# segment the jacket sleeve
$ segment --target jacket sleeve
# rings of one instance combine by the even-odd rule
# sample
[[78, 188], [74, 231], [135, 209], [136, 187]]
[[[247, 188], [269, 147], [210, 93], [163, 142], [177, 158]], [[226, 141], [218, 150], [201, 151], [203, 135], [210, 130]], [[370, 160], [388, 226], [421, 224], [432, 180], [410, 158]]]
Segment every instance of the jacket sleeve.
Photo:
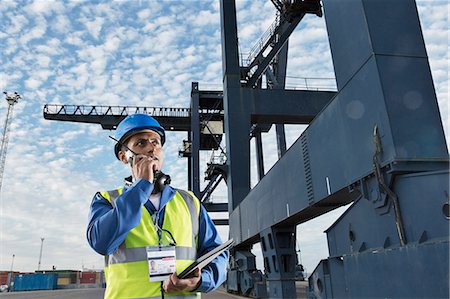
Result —
[[98, 193], [94, 197], [90, 207], [87, 231], [87, 239], [91, 247], [98, 253], [104, 255], [108, 255], [114, 252], [125, 239], [128, 232], [139, 224], [141, 217], [141, 207], [148, 199], [154, 186], [148, 181], [144, 179], [139, 179], [133, 185], [128, 188], [116, 199], [114, 209], [109, 202]]
[[[206, 293], [216, 289], [226, 280], [229, 252], [225, 251], [202, 269], [201, 272], [201, 276], [202, 280], [200, 285], [195, 291]], [[200, 219], [198, 243], [198, 255], [200, 256], [212, 250], [223, 243], [212, 220], [207, 213], [206, 209], [201, 205]]]

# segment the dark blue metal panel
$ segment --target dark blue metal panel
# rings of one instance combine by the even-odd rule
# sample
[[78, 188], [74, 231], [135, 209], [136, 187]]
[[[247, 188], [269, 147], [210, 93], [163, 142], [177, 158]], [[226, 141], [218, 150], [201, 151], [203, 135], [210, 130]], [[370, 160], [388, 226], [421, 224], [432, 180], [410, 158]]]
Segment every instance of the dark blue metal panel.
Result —
[[[372, 112], [365, 97], [363, 81], [368, 81], [378, 93], [377, 100], [385, 100], [374, 104], [386, 106], [388, 121], [385, 131], [390, 130], [395, 142], [395, 150], [398, 158], [439, 158], [448, 154], [446, 146], [435, 94], [416, 7], [414, 0], [381, 1], [365, 0], [355, 0], [351, 1], [324, 1], [325, 16], [338, 86], [341, 94], [346, 89], [353, 89], [349, 96], [354, 103], [347, 109], [355, 114], [366, 112], [363, 117]], [[349, 79], [357, 83], [350, 86]], [[422, 151], [427, 146], [427, 153]]]
[[[450, 219], [446, 211], [448, 212], [449, 194], [449, 185], [450, 179], [448, 169], [447, 170], [438, 172], [425, 172], [414, 174], [398, 176], [396, 179], [395, 190], [399, 197], [402, 212], [409, 239], [413, 242], [424, 242], [428, 240], [446, 239], [448, 243], [449, 233], [449, 227]], [[423, 235], [426, 231], [426, 236]]]
[[[384, 0], [362, 0], [361, 2], [364, 9], [364, 15], [365, 23], [359, 24], [354, 23], [355, 26], [361, 25], [365, 26], [370, 33], [370, 45], [374, 53], [385, 55], [395, 55], [417, 57], [425, 57], [426, 53], [417, 10], [415, 0], [402, 0], [398, 1]], [[337, 4], [349, 9], [349, 6]], [[328, 0], [327, 5], [332, 3]], [[345, 29], [349, 28], [346, 25]]]
[[381, 78], [380, 83], [382, 87], [389, 121], [390, 129], [394, 143], [396, 159], [439, 159], [448, 155], [442, 124], [430, 70], [427, 59], [421, 58], [382, 56], [376, 56], [376, 65]]
[[199, 94], [198, 83], [192, 83], [191, 98], [191, 119], [190, 140], [192, 143], [191, 148], [191, 152], [192, 158], [189, 160], [191, 161], [190, 176], [192, 180], [191, 182], [192, 184], [191, 189], [198, 198], [201, 198], [200, 187], [200, 157], [199, 159], [200, 151], [200, 129], [199, 102]]
[[[438, 290], [429, 293], [433, 296], [448, 295], [448, 284], [443, 285], [444, 278], [448, 283], [448, 273], [438, 261], [443, 259], [447, 267], [448, 255], [442, 256], [448, 248], [448, 190], [441, 187], [448, 183], [448, 174], [431, 172], [449, 168], [449, 158], [436, 98], [414, 1], [405, 0], [387, 1], [362, 0], [344, 1], [324, 1], [328, 32], [339, 92], [316, 116], [308, 104], [314, 103], [299, 95], [284, 97], [289, 93], [238, 88], [234, 64], [228, 62], [237, 60], [232, 49], [227, 55], [227, 47], [238, 38], [223, 33], [224, 68], [225, 112], [228, 158], [245, 167], [230, 167], [229, 177], [238, 180], [247, 175], [247, 143], [242, 146], [249, 123], [274, 122], [282, 116], [291, 121], [309, 121], [315, 116], [308, 128], [286, 153], [248, 194], [244, 199], [245, 192], [235, 192], [235, 186], [229, 186], [231, 235], [238, 242], [237, 246], [248, 246], [256, 242], [266, 229], [285, 228], [301, 223], [342, 205], [361, 198], [328, 232], [330, 252], [334, 256], [319, 266], [324, 285], [316, 297], [405, 297], [424, 296], [424, 292], [415, 292], [420, 283]], [[433, 267], [438, 269], [437, 283], [434, 277], [423, 279], [422, 271], [432, 271]], [[404, 284], [415, 284], [412, 292], [398, 286]], [[404, 272], [408, 272], [405, 279], [394, 280]], [[407, 172], [425, 172], [421, 175], [405, 175]], [[234, 18], [228, 29], [234, 30]], [[284, 111], [293, 107], [292, 115]], [[426, 256], [437, 254], [427, 261]], [[247, 187], [245, 180], [239, 187]], [[252, 113], [249, 121], [247, 113]]]
[[[449, 171], [427, 172], [396, 176], [392, 189], [397, 195], [408, 242], [406, 246], [400, 246], [395, 226], [395, 218], [391, 204], [388, 202], [389, 209], [379, 209], [373, 199], [378, 196], [375, 184], [364, 182], [368, 197], [357, 200], [327, 231], [330, 256], [344, 261], [339, 270], [340, 275], [331, 275], [332, 287], [323, 298], [338, 298], [342, 297], [353, 298], [371, 297], [406, 298], [448, 298], [448, 284], [449, 274], [448, 267], [449, 217], [448, 213]], [[322, 275], [319, 271], [313, 275], [314, 279], [319, 279]], [[343, 288], [350, 291], [344, 296], [340, 296]]]
[[341, 90], [345, 85], [370, 56], [374, 53], [382, 55], [396, 55], [416, 57], [426, 57], [425, 49], [416, 7], [414, 0], [401, 0], [397, 1], [381, 0], [377, 1], [371, 0], [333, 1], [328, 0], [323, 2], [329, 38], [338, 87]]
[[[353, 75], [360, 67], [372, 54], [371, 42], [366, 22], [363, 5], [361, 1], [323, 1], [323, 8], [329, 34], [328, 35], [333, 61], [337, 84], [339, 91], [348, 82]], [[352, 20], [350, 27], [348, 19]], [[333, 31], [329, 30], [334, 27]]]
[[257, 167], [258, 179], [261, 180], [265, 173], [264, 168], [263, 149], [262, 143], [262, 139], [261, 132], [256, 132], [255, 135], [255, 146], [257, 163]]
[[308, 298], [406, 298], [449, 298], [448, 284], [449, 280], [448, 267], [449, 259], [448, 255], [449, 249], [448, 241], [441, 240], [403, 247], [398, 247], [387, 250], [374, 250], [358, 254], [345, 255], [341, 258], [330, 258], [321, 262], [311, 275], [309, 279], [309, 293]]
[[277, 145], [278, 159], [279, 159], [285, 154], [287, 147], [286, 148], [286, 143], [285, 128], [283, 124], [277, 124], [276, 126], [275, 124], [276, 130]]
[[233, 211], [245, 197], [248, 193], [250, 189], [250, 153], [249, 134], [251, 124], [249, 106], [245, 101], [246, 97], [242, 95], [240, 85], [240, 72], [237, 45], [238, 40], [237, 35], [235, 0], [220, 0], [221, 17], [222, 39], [222, 56], [224, 79], [224, 116], [226, 136], [228, 176], [227, 181], [229, 205], [229, 212]]
[[250, 242], [256, 238], [260, 231], [273, 225], [278, 223], [285, 222], [298, 223], [306, 221], [337, 207], [355, 200], [359, 196], [358, 192], [345, 189], [340, 192], [336, 192], [316, 204], [309, 201], [307, 184], [308, 180], [305, 174], [305, 166], [303, 158], [302, 141], [296, 141], [281, 159], [269, 170], [261, 181], [254, 187], [246, 198], [237, 209], [230, 214], [230, 223], [234, 223], [230, 227], [230, 236], [239, 242], [245, 241]]
[[[307, 299], [328, 298], [348, 298], [348, 289], [346, 286], [346, 282], [344, 278], [344, 266], [342, 258], [329, 258], [326, 260], [322, 260], [314, 270], [308, 279], [309, 285], [307, 292]], [[341, 279], [332, 279], [340, 276]]]
[[246, 89], [245, 90], [252, 107], [252, 122], [257, 123], [264, 123], [309, 124], [314, 117], [329, 103], [336, 93], [331, 91], [310, 91], [300, 90]]
[[[373, 139], [374, 127], [378, 126], [383, 150], [382, 157], [382, 165], [407, 160], [422, 162], [441, 161], [444, 168], [448, 166], [448, 154], [428, 65], [424, 59], [405, 57], [378, 57], [372, 56], [345, 86], [331, 103], [317, 116], [304, 133], [303, 149], [298, 141], [250, 193], [241, 207], [241, 213], [245, 214], [244, 209], [254, 210], [255, 206], [268, 206], [273, 208], [272, 216], [258, 215], [261, 230], [286, 218], [289, 204], [291, 215], [309, 207], [304, 203], [318, 203], [332, 194], [345, 188], [373, 172], [372, 158], [375, 152], [375, 145]], [[420, 90], [421, 94], [426, 95], [420, 105], [411, 110], [411, 101], [415, 101], [407, 93], [412, 90]], [[243, 239], [250, 238], [259, 231], [251, 229], [255, 227], [242, 218]], [[389, 71], [388, 59], [392, 65], [398, 62], [407, 62], [404, 68]], [[274, 198], [278, 199], [276, 205], [271, 204]], [[309, 165], [299, 161], [301, 156]], [[309, 186], [310, 192], [304, 192]]]
[[393, 142], [390, 132], [390, 125], [383, 100], [383, 95], [376, 71], [376, 64], [371, 61], [353, 79], [311, 124], [305, 133], [309, 152], [309, 157], [312, 162], [311, 171], [315, 200], [319, 200], [328, 195], [327, 178], [329, 183], [331, 193], [347, 186], [372, 171], [372, 157], [375, 151], [375, 145], [373, 141], [374, 125], [378, 126], [382, 140], [385, 161], [394, 160]]
[[261, 231], [260, 235], [261, 239], [261, 246], [263, 254], [267, 280], [267, 283], [269, 287], [269, 298], [275, 298], [279, 297], [286, 298], [295, 298], [296, 294], [295, 279], [296, 255], [295, 247], [296, 245], [296, 226], [288, 226], [290, 227], [276, 228], [274, 227]]
[[[444, 213], [448, 199], [449, 189], [448, 184], [449, 180], [448, 171], [439, 171], [397, 176], [392, 188], [399, 198], [399, 202], [406, 231], [406, 237], [409, 242], [423, 242], [427, 240], [448, 238], [449, 232], [449, 220]], [[341, 256], [348, 253], [355, 253], [373, 248], [391, 248], [399, 245], [399, 238], [395, 226], [395, 217], [392, 206], [389, 202], [387, 209], [379, 208], [375, 201], [379, 194], [377, 185], [372, 181], [362, 183], [367, 185], [366, 189], [369, 196], [358, 200], [327, 230], [328, 243], [330, 256]]]
[[228, 270], [227, 276], [226, 287], [228, 291], [240, 292], [239, 291], [239, 274], [237, 270], [230, 270], [229, 272]]
[[[375, 151], [375, 145], [373, 141], [373, 132], [376, 124], [380, 132], [381, 142], [383, 148], [382, 163], [386, 164], [396, 160], [439, 161], [448, 161], [447, 149], [435, 97], [429, 97], [415, 110], [408, 109], [404, 104], [398, 102], [398, 98], [403, 99], [406, 92], [404, 85], [411, 84], [399, 82], [399, 76], [385, 77], [386, 82], [390, 77], [392, 84], [389, 88], [385, 81], [379, 83], [377, 71], [380, 67], [376, 64], [375, 59], [371, 59], [347, 85], [330, 105], [315, 119], [306, 132], [310, 158], [313, 162], [311, 168], [314, 196], [317, 200], [327, 196], [327, 177], [330, 187], [330, 191], [334, 192], [351, 184], [356, 180], [366, 175], [372, 171], [372, 157]], [[422, 85], [421, 90], [426, 93], [434, 91], [423, 87], [425, 83], [410, 79], [417, 86]], [[423, 73], [423, 69], [414, 68], [406, 71]], [[432, 78], [428, 78], [428, 88]], [[343, 157], [352, 157], [344, 160]]]
[[[423, 245], [401, 247], [394, 249], [382, 251], [377, 251], [356, 255], [344, 256], [344, 266], [349, 294], [348, 298], [449, 298], [449, 292], [448, 287], [449, 281], [448, 268], [449, 260], [448, 256], [449, 246], [448, 242], [431, 242]], [[334, 277], [333, 281], [338, 279], [342, 280], [342, 277]]]
[[392, 209], [389, 213], [379, 215], [371, 201], [365, 198], [361, 198], [351, 206], [332, 227], [327, 230], [327, 234], [329, 253], [331, 257], [341, 256], [348, 253], [363, 251], [372, 248], [381, 248], [394, 246], [398, 246], [399, 240], [395, 225], [395, 221]]
[[[276, 63], [272, 63], [273, 70], [276, 80], [276, 85], [272, 86], [273, 89], [285, 89], [286, 73], [287, 69], [288, 47], [289, 42], [288, 39], [277, 55], [276, 59]], [[278, 155], [278, 159], [282, 157], [285, 153], [287, 149], [286, 144], [285, 128], [283, 124], [275, 124], [276, 131], [277, 145]]]

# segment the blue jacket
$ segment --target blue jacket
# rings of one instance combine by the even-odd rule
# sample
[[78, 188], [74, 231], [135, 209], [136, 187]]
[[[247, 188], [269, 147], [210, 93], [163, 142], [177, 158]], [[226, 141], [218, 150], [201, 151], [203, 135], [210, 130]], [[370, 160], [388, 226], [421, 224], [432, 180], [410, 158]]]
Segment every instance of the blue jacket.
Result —
[[[152, 203], [148, 200], [153, 189], [153, 185], [148, 180], [142, 179], [138, 179], [133, 185], [124, 187], [122, 195], [117, 198], [115, 209], [98, 192], [94, 197], [90, 207], [89, 217], [89, 221], [87, 229], [87, 238], [90, 245], [95, 251], [102, 255], [108, 255], [113, 253], [125, 239], [129, 231], [138, 225], [140, 222], [142, 212], [141, 208], [143, 204], [152, 215], [156, 212], [160, 213], [159, 221], [161, 226], [164, 219], [164, 207], [168, 201], [172, 199], [176, 192], [176, 190], [170, 186], [166, 186], [162, 192], [161, 197], [159, 211], [156, 210]], [[228, 251], [219, 256], [201, 270], [201, 284], [196, 291], [205, 293], [213, 290], [220, 286], [226, 279], [226, 272], [228, 260]], [[203, 206], [201, 206], [197, 252], [200, 256], [213, 249], [222, 243], [221, 239], [211, 219]]]

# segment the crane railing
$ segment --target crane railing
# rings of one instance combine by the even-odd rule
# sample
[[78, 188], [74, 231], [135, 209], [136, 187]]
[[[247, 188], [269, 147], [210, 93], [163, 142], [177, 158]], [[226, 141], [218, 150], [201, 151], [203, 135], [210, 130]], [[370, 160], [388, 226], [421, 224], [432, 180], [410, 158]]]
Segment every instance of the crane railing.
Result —
[[241, 65], [243, 66], [247, 66], [251, 64], [256, 57], [257, 57], [259, 53], [268, 47], [270, 41], [275, 37], [274, 34], [277, 28], [280, 24], [280, 14], [281, 13], [277, 12], [275, 19], [269, 27], [254, 45], [250, 50], [250, 53], [249, 53], [247, 58], [241, 59]]
[[316, 77], [304, 77], [286, 76], [285, 89], [292, 90], [298, 90], [321, 91], [337, 91], [336, 78]]
[[99, 116], [104, 115], [113, 115], [124, 116], [137, 113], [142, 113], [157, 117], [190, 117], [191, 112], [190, 108], [147, 107], [129, 106], [108, 106], [94, 105], [96, 106], [88, 105], [72, 105], [50, 104], [46, 104], [44, 107], [44, 114], [51, 115], [95, 115]]

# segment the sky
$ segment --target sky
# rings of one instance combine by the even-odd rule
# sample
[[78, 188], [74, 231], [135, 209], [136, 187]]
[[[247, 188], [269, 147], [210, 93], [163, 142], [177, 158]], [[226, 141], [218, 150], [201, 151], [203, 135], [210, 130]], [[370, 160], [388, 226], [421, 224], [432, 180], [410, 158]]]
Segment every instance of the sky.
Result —
[[[54, 1], [47, 0], [22, 1], [0, 0], [0, 91], [19, 92], [23, 98], [15, 105], [0, 199], [0, 270], [31, 271], [37, 270], [42, 237], [44, 237], [41, 270], [50, 268], [78, 270], [85, 268], [101, 269], [103, 265], [102, 257], [94, 252], [87, 243], [85, 233], [90, 202], [97, 191], [110, 190], [120, 185], [129, 172], [128, 168], [115, 159], [112, 142], [107, 136], [113, 133], [102, 129], [100, 125], [50, 121], [43, 118], [44, 104], [107, 105], [162, 107], [189, 107], [191, 82], [199, 82], [201, 90], [222, 88], [221, 36], [220, 29], [219, 2], [203, 0], [171, 1]], [[305, 83], [311, 86], [334, 88], [334, 74], [324, 18], [308, 14], [290, 37], [287, 76], [287, 88], [305, 88]], [[448, 143], [449, 128], [448, 85], [448, 28], [449, 2], [435, 0], [431, 1], [417, 1], [419, 14], [441, 114]], [[270, 0], [237, 1], [239, 49], [243, 53], [247, 53], [275, 19], [276, 10]], [[311, 272], [320, 260], [328, 256], [325, 231], [345, 209], [340, 209], [298, 226], [297, 245], [307, 272]], [[172, 176], [172, 186], [187, 188], [187, 159], [178, 157], [178, 150], [187, 133], [168, 132], [165, 148], [165, 162], [164, 171]], [[272, 130], [263, 136], [265, 167], [266, 173], [277, 160], [275, 134]], [[287, 129], [288, 147], [298, 138], [306, 126], [289, 125]], [[226, 199], [225, 187], [222, 183], [213, 199], [218, 202]], [[0, 101], [0, 124], [4, 123], [7, 110], [6, 101]], [[257, 185], [256, 164], [252, 161], [252, 186]], [[228, 228], [218, 227], [223, 239], [228, 239]], [[205, 166], [211, 153], [201, 153], [201, 160]], [[261, 265], [260, 250], [255, 246], [258, 264]]]

